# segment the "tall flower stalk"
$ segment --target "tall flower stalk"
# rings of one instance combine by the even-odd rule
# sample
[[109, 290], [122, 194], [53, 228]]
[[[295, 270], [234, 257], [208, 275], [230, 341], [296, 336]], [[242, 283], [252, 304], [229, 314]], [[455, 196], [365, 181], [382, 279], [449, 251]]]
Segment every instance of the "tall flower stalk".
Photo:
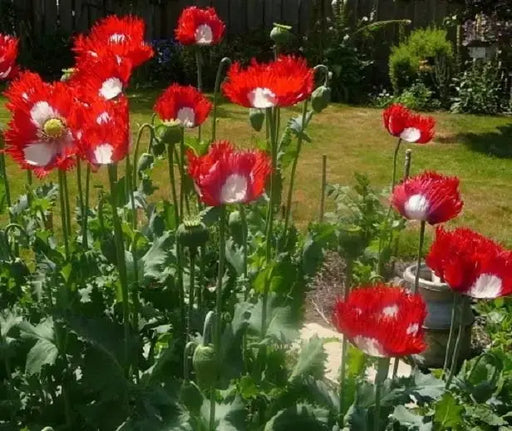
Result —
[[217, 123], [217, 110], [219, 101], [218, 99], [222, 77], [222, 73], [225, 67], [231, 64], [231, 59], [225, 56], [220, 62], [217, 71], [214, 90], [214, 96], [212, 118], [212, 136], [211, 140], [213, 143], [216, 139]]

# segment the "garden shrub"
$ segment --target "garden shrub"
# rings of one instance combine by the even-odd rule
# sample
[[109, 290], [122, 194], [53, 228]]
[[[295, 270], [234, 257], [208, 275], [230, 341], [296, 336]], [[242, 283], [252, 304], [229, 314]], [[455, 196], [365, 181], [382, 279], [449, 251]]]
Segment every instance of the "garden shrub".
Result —
[[393, 47], [389, 60], [389, 76], [395, 92], [399, 93], [414, 83], [420, 76], [422, 72], [427, 72], [434, 66], [436, 59], [442, 58], [451, 61], [453, 58], [453, 48], [451, 42], [447, 40], [447, 34], [446, 30], [433, 28], [426, 28], [413, 31], [408, 39], [397, 46]]
[[451, 108], [452, 112], [482, 114], [496, 114], [502, 110], [506, 104], [501, 99], [503, 91], [500, 66], [495, 62], [490, 62], [486, 63], [476, 62], [456, 79], [456, 96], [453, 100], [453, 104]]

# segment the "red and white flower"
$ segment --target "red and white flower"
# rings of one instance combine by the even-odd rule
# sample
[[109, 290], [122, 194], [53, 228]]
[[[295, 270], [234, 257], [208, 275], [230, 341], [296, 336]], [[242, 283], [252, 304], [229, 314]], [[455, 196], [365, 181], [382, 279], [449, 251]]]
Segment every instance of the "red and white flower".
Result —
[[178, 84], [173, 84], [165, 90], [155, 103], [154, 110], [159, 116], [162, 121], [178, 121], [183, 127], [190, 128], [196, 127], [202, 124], [208, 116], [212, 108], [212, 103], [200, 92], [194, 86], [182, 86]]
[[179, 18], [175, 34], [177, 40], [184, 45], [193, 45], [208, 46], [220, 43], [224, 35], [226, 27], [222, 20], [217, 16], [215, 9], [211, 7], [207, 8], [200, 8], [193, 6], [184, 9]]
[[262, 151], [249, 151], [235, 150], [228, 141], [220, 141], [211, 145], [209, 152], [205, 155], [199, 157], [189, 150], [187, 154], [189, 163], [188, 171], [195, 184], [201, 199], [206, 204], [212, 206], [219, 206], [224, 204], [243, 203], [248, 203], [257, 199], [263, 194], [266, 180], [271, 172], [271, 163], [267, 154]]
[[401, 104], [393, 104], [386, 109], [383, 113], [383, 117], [384, 125], [390, 134], [401, 139], [411, 143], [427, 143], [431, 141], [435, 132], [435, 118], [428, 116], [424, 116], [413, 113]]
[[128, 86], [132, 71], [132, 67], [130, 62], [125, 60], [118, 61], [114, 56], [106, 56], [96, 60], [90, 60], [85, 63], [72, 74], [68, 84], [76, 89], [76, 95], [81, 99], [94, 98], [98, 96], [108, 100], [114, 99], [121, 95]]
[[129, 61], [133, 67], [137, 67], [151, 58], [154, 54], [152, 47], [144, 41], [145, 31], [145, 23], [141, 18], [133, 16], [120, 17], [112, 15], [98, 21], [92, 28], [88, 35], [79, 35], [75, 40], [73, 49], [77, 57], [77, 67], [80, 68], [91, 60], [99, 59], [105, 56], [112, 56], [118, 59], [118, 62]]
[[391, 198], [392, 204], [401, 215], [406, 218], [412, 220], [425, 221], [432, 225], [445, 222], [455, 217], [461, 212], [463, 205], [458, 188], [460, 180], [456, 177], [451, 177], [443, 176], [434, 172], [425, 172], [425, 173], [408, 179], [395, 187]]
[[68, 125], [68, 119], [72, 111], [74, 102], [73, 94], [67, 85], [59, 82], [51, 84], [45, 83], [36, 75], [32, 73], [22, 73], [18, 79], [6, 93], [8, 100], [8, 108], [12, 113], [12, 117], [5, 135], [7, 146], [6, 150], [21, 167], [34, 171], [39, 178], [48, 174], [52, 169], [57, 168], [65, 170], [71, 168], [74, 164], [74, 157], [77, 151], [73, 129]]
[[16, 61], [18, 53], [18, 46], [19, 42], [17, 38], [8, 35], [0, 34], [0, 80], [8, 80], [14, 78], [18, 72], [18, 68], [16, 64]]
[[125, 158], [129, 150], [130, 137], [129, 132], [129, 115], [128, 100], [124, 95], [113, 101], [108, 101], [101, 97], [91, 100], [86, 104], [82, 104], [75, 111], [70, 122], [77, 128], [78, 144], [80, 155], [95, 167], [115, 163]]
[[376, 357], [390, 357], [403, 356], [420, 353], [426, 348], [423, 336], [423, 324], [427, 313], [425, 304], [420, 294], [412, 294], [400, 287], [391, 287], [383, 284], [363, 287], [352, 290], [345, 303], [341, 298], [336, 302], [333, 317], [333, 322], [337, 329], [347, 337], [357, 347], [368, 355]]
[[512, 252], [503, 248], [502, 246], [488, 238], [468, 229], [459, 228], [449, 232], [439, 227], [436, 231], [436, 238], [426, 259], [427, 265], [454, 290], [467, 296], [480, 299], [492, 299], [502, 296], [506, 296], [512, 294]]
[[294, 105], [310, 97], [314, 84], [314, 70], [308, 67], [306, 60], [291, 56], [281, 55], [277, 60], [269, 63], [258, 63], [254, 58], [249, 67], [242, 69], [240, 63], [234, 63], [230, 68], [227, 74], [228, 79], [223, 86], [223, 92], [232, 102], [243, 106], [262, 109], [278, 106], [283, 107]]

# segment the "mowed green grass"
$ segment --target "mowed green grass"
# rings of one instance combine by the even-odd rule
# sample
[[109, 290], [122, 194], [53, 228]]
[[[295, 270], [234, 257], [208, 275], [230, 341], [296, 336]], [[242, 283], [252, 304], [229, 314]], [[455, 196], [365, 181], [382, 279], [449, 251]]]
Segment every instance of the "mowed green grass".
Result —
[[[436, 137], [431, 145], [405, 145], [400, 155], [400, 166], [402, 166], [405, 149], [410, 147], [413, 153], [412, 174], [428, 169], [449, 175], [456, 175], [460, 178], [462, 194], [465, 204], [463, 214], [452, 224], [469, 226], [512, 247], [512, 118], [435, 113], [438, 124]], [[354, 184], [354, 172], [366, 173], [377, 190], [390, 184], [393, 151], [396, 140], [388, 135], [382, 126], [381, 110], [362, 107], [354, 107], [334, 104], [313, 119], [309, 132], [313, 143], [306, 143], [299, 163], [297, 183], [293, 204], [295, 222], [303, 228], [309, 221], [318, 218], [320, 199], [322, 154], [327, 156], [327, 183]], [[263, 139], [265, 135], [253, 131], [249, 125], [246, 109], [223, 102], [219, 107], [217, 138], [230, 140], [239, 146], [252, 147], [258, 139]], [[154, 102], [158, 94], [158, 90], [145, 90], [140, 92], [135, 91], [130, 94], [134, 137], [139, 125], [150, 120]], [[159, 188], [154, 199], [168, 198], [170, 190], [165, 160], [159, 160], [154, 171], [154, 179]], [[25, 173], [9, 160], [8, 171], [14, 196], [24, 191]], [[107, 185], [106, 173], [103, 169], [93, 175], [93, 183]], [[5, 124], [9, 117], [3, 105], [6, 100], [0, 99], [0, 122]], [[76, 194], [75, 173], [70, 174], [71, 193]], [[203, 136], [210, 137], [211, 124], [209, 120], [203, 129]], [[285, 112], [283, 122], [291, 115], [299, 112], [299, 108]], [[56, 181], [56, 176], [50, 176], [44, 181]], [[147, 147], [147, 136], [143, 140], [143, 148]], [[412, 240], [410, 246], [409, 251], [415, 247]], [[406, 237], [413, 238], [412, 233]]]

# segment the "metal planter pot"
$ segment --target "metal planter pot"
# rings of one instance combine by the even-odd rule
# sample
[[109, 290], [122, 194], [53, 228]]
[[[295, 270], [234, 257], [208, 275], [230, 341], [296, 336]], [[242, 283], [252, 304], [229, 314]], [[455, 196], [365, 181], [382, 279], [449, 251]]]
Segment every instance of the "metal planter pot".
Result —
[[[422, 353], [418, 355], [414, 355], [414, 359], [420, 366], [428, 368], [442, 368], [444, 364], [444, 360], [449, 336], [454, 294], [447, 284], [440, 281], [426, 265], [422, 264], [420, 268], [420, 272], [419, 287], [418, 291], [422, 296], [426, 303], [428, 313], [423, 327], [425, 332], [425, 340], [427, 344], [427, 349]], [[474, 322], [474, 316], [470, 305], [468, 302], [462, 314], [463, 322], [465, 326], [464, 334], [459, 358], [460, 362], [469, 357], [471, 345], [471, 338], [472, 326]], [[411, 265], [404, 270], [403, 278], [407, 287], [412, 288], [414, 283], [417, 265]], [[457, 319], [456, 326], [457, 328], [459, 323]]]

